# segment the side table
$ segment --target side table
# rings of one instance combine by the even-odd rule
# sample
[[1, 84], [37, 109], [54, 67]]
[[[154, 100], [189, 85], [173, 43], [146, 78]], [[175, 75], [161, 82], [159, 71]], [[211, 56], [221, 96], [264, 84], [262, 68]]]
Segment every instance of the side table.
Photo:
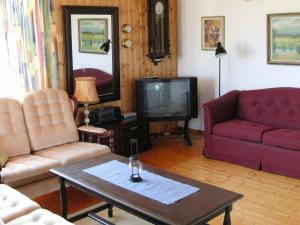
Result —
[[[97, 127], [95, 127], [91, 125], [84, 125], [77, 128], [80, 136], [81, 141], [86, 142], [90, 142], [90, 143], [94, 142], [100, 144], [106, 144], [110, 147], [112, 152], [114, 152], [114, 142], [112, 137], [114, 136], [114, 132], [110, 130], [109, 131], [103, 128]], [[102, 143], [101, 139], [105, 139], [103, 138], [109, 138], [108, 143]]]
[[118, 154], [125, 156], [130, 156], [130, 139], [138, 139], [139, 151], [142, 151], [147, 149], [151, 146], [151, 142], [149, 137], [147, 124], [145, 120], [146, 119], [134, 117], [133, 118], [123, 119], [125, 120], [104, 123], [98, 125], [103, 128], [114, 131], [115, 149], [115, 153]]

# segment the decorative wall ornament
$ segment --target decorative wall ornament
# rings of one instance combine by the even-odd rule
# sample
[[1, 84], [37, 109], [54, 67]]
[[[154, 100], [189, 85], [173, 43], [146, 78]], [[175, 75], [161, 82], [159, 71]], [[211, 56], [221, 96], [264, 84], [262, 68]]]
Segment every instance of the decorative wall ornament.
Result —
[[123, 24], [121, 28], [122, 32], [126, 33], [130, 33], [132, 30], [132, 26], [128, 24]]
[[123, 48], [131, 48], [132, 46], [132, 41], [129, 39], [124, 39], [121, 44]]
[[149, 46], [149, 52], [148, 56], [155, 65], [162, 61], [166, 56], [170, 56], [170, 50], [169, 27], [169, 5], [168, 0], [148, 0], [148, 24]]

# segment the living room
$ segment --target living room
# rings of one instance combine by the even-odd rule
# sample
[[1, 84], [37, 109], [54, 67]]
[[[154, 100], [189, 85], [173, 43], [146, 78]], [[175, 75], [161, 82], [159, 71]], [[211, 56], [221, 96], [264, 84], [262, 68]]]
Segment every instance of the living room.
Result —
[[[8, 129], [7, 122], [14, 120], [0, 117], [2, 129], [0, 148], [13, 148], [21, 146], [25, 148], [9, 154], [8, 161], [1, 171], [2, 179], [5, 186], [0, 188], [0, 223], [11, 225], [18, 224], [129, 224], [225, 224], [254, 225], [300, 224], [300, 163], [297, 127], [299, 111], [297, 97], [300, 82], [299, 73], [300, 58], [279, 60], [272, 58], [272, 50], [276, 44], [272, 42], [272, 27], [276, 18], [282, 19], [283, 23], [296, 16], [294, 27], [290, 27], [295, 41], [299, 44], [300, 3], [296, 0], [277, 1], [267, 0], [161, 0], [52, 0], [47, 2], [26, 0], [14, 1], [3, 0], [0, 6], [0, 32], [1, 52], [10, 52], [9, 57], [17, 61], [13, 66], [25, 65], [21, 71], [28, 69], [28, 73], [21, 73], [25, 80], [8, 78], [9, 70], [1, 75], [0, 96], [17, 99], [13, 106], [15, 120], [22, 118], [13, 129], [21, 130], [27, 134], [20, 139], [13, 136], [17, 143], [5, 138]], [[69, 105], [65, 92], [72, 96], [78, 86], [71, 71], [80, 68], [89, 68], [90, 58], [98, 56], [91, 52], [78, 62], [72, 43], [77, 37], [72, 31], [74, 14], [106, 14], [110, 15], [116, 23], [107, 22], [112, 28], [108, 51], [99, 55], [111, 57], [115, 83], [111, 96], [96, 93], [96, 100], [102, 103], [88, 105], [91, 115], [104, 107], [119, 107], [123, 114], [137, 111], [136, 79], [144, 81], [144, 77], [156, 78], [197, 77], [197, 96], [196, 100], [198, 117], [188, 121], [188, 134], [193, 145], [188, 145], [186, 135], [177, 135], [177, 131], [185, 131], [183, 122], [166, 118], [151, 121], [147, 124], [134, 124], [130, 127], [117, 127], [126, 135], [138, 126], [137, 140], [141, 142], [149, 138], [150, 146], [134, 148], [136, 143], [126, 139], [120, 144], [121, 137], [115, 138], [114, 126], [100, 126], [91, 130], [84, 127], [85, 108], [81, 100], [76, 118], [76, 128], [72, 112], [77, 108], [63, 107], [64, 119], [69, 125], [66, 132], [60, 126], [56, 131], [46, 128], [41, 133], [38, 126], [48, 124], [49, 118], [40, 118], [40, 124], [36, 123], [33, 106], [39, 108], [38, 101], [53, 101], [54, 92], [28, 96], [27, 91], [36, 91], [47, 88], [62, 90], [64, 94], [58, 94], [65, 104]], [[149, 171], [189, 186], [181, 192], [188, 192], [189, 188], [200, 188], [196, 192], [169, 205], [118, 187], [108, 178], [108, 182], [99, 184], [93, 183], [100, 178], [82, 180], [81, 182], [93, 182], [79, 187], [77, 176], [82, 178], [84, 161], [88, 157], [100, 162], [112, 159], [129, 163], [130, 147], [139, 151], [139, 158], [144, 167], [141, 178]], [[46, 47], [43, 53], [47, 57], [34, 66], [27, 64], [32, 58], [33, 45], [25, 47], [28, 57], [20, 65], [20, 58], [13, 47], [15, 43], [28, 44], [28, 39], [19, 42], [9, 30], [14, 23], [13, 16], [24, 16], [26, 27], [29, 23], [26, 19], [37, 21], [32, 29], [41, 35], [36, 34], [38, 49]], [[218, 40], [227, 53], [219, 58], [215, 56], [216, 46], [205, 46], [205, 22], [214, 20], [220, 22], [220, 36]], [[165, 35], [164, 55], [152, 55], [149, 49], [155, 45], [150, 35], [167, 28], [169, 32]], [[7, 173], [11, 160], [25, 155], [37, 158], [34, 162], [28, 161], [11, 174]], [[38, 166], [47, 162], [47, 178], [35, 175], [36, 181], [28, 178]], [[64, 218], [68, 212], [76, 216], [78, 212], [85, 212], [87, 207], [91, 212], [68, 222]], [[110, 151], [117, 153], [124, 144], [126, 158], [105, 156]], [[65, 173], [64, 180], [67, 184], [68, 199], [61, 197], [65, 185], [59, 185], [57, 177], [62, 178]], [[164, 19], [166, 24], [150, 28], [151, 19]], [[52, 105], [39, 110], [47, 115], [59, 110]], [[100, 142], [104, 145], [84, 142], [77, 143], [79, 139]], [[73, 146], [69, 153], [60, 155], [67, 145]], [[1, 60], [1, 68], [7, 68], [5, 54]], [[20, 171], [25, 168], [27, 178], [21, 179]], [[27, 29], [16, 29], [14, 33], [23, 32], [30, 34]], [[8, 109], [6, 102], [0, 108], [4, 113]], [[60, 116], [49, 119], [59, 123]], [[287, 46], [283, 53], [291, 51], [292, 46]], [[95, 206], [102, 213], [92, 211]], [[20, 207], [11, 208], [12, 202]], [[46, 148], [54, 148], [55, 154]], [[7, 21], [11, 21], [5, 26], [1, 25]], [[45, 22], [39, 31], [41, 21]], [[97, 190], [90, 187], [103, 187]], [[89, 87], [81, 91], [94, 89]]]

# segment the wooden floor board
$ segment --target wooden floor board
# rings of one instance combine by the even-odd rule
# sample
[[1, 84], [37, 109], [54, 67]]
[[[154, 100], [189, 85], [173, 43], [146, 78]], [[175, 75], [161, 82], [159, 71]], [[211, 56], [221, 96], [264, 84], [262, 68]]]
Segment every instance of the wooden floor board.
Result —
[[[238, 192], [244, 195], [244, 198], [236, 203], [232, 212], [232, 225], [300, 225], [300, 180], [255, 170], [229, 163], [208, 159], [202, 156], [203, 140], [201, 135], [194, 134], [192, 138], [193, 146], [186, 146], [181, 137], [173, 136], [162, 137], [157, 139], [153, 139], [153, 146], [152, 150], [142, 153], [141, 156], [142, 161], [157, 167], [163, 169], [226, 189]], [[222, 224], [223, 218], [220, 216], [209, 223], [212, 225], [217, 225]]]

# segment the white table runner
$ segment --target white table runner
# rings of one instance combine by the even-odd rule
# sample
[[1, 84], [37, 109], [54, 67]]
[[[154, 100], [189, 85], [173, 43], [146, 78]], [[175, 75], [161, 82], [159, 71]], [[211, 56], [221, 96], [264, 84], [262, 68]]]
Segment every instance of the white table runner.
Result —
[[138, 183], [133, 183], [129, 181], [131, 173], [131, 168], [129, 168], [127, 164], [116, 161], [118, 160], [114, 160], [89, 168], [82, 170], [87, 173], [124, 188], [167, 205], [173, 204], [177, 201], [186, 197], [200, 190], [201, 189], [164, 177], [163, 177], [147, 171], [143, 171], [141, 175], [143, 181]]

